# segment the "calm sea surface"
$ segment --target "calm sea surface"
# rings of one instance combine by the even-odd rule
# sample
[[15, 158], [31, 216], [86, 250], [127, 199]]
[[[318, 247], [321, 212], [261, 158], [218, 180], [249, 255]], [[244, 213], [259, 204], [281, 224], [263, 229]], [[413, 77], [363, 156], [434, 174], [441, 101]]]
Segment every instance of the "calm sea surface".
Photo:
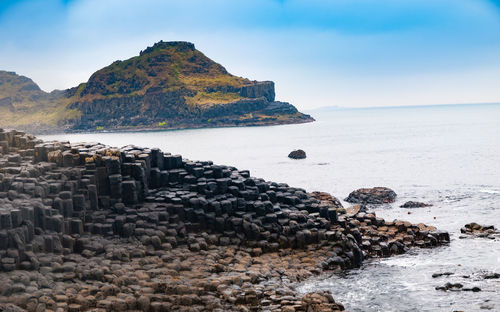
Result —
[[[500, 226], [500, 105], [461, 105], [424, 107], [322, 110], [310, 112], [318, 121], [310, 124], [263, 127], [229, 128], [153, 132], [80, 134], [43, 136], [44, 140], [55, 139], [76, 142], [95, 141], [118, 147], [130, 144], [148, 147], [157, 147], [193, 160], [208, 160], [249, 170], [255, 176], [304, 188], [309, 191], [319, 190], [329, 192], [342, 199], [351, 191], [361, 187], [386, 186], [395, 190], [399, 196], [396, 203], [375, 208], [376, 214], [389, 220], [400, 219], [430, 224], [450, 232], [452, 240], [449, 246], [428, 250], [415, 250], [408, 254], [380, 260], [369, 261], [360, 269], [351, 271], [341, 276], [329, 274], [307, 282], [298, 288], [304, 292], [319, 289], [328, 290], [351, 311], [474, 311], [486, 309], [500, 312], [500, 279], [484, 280], [482, 274], [500, 271], [500, 241], [479, 238], [459, 239], [461, 227], [470, 222]], [[482, 292], [444, 292], [433, 289], [447, 282], [456, 282], [481, 288]], [[408, 210], [399, 207], [404, 201], [415, 200], [431, 203], [433, 207]], [[287, 154], [295, 148], [305, 149], [308, 157], [304, 160], [289, 160]], [[449, 277], [432, 278], [432, 273], [453, 272]]]

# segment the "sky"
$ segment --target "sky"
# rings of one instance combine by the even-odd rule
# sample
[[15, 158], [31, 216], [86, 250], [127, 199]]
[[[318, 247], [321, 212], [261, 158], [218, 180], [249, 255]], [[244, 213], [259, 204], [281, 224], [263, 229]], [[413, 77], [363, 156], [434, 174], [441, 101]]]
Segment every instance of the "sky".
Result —
[[177, 1], [159, 0], [0, 0], [0, 69], [13, 71], [31, 78], [44, 90], [65, 89], [86, 81], [92, 73], [118, 59], [122, 60], [135, 56], [142, 50], [158, 41], [180, 40], [193, 42], [200, 51], [225, 67], [232, 74], [256, 80], [273, 80], [276, 84], [277, 99], [289, 102], [304, 110], [327, 106], [356, 107], [500, 102], [500, 0], [237, 0], [181, 0]]

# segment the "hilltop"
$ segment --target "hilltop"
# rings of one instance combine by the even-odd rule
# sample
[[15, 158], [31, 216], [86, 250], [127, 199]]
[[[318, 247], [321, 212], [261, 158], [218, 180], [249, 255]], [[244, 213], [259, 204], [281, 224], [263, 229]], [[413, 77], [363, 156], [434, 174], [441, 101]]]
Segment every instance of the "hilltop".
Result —
[[123, 61], [116, 61], [92, 74], [88, 81], [70, 89], [62, 91], [44, 92], [29, 78], [10, 72], [0, 71], [0, 126], [22, 128], [37, 132], [46, 131], [62, 131], [123, 130], [134, 129], [203, 127], [297, 123], [313, 121], [311, 117], [301, 113], [290, 103], [275, 101], [274, 83], [270, 81], [255, 81], [232, 75], [221, 65], [215, 62], [196, 49], [193, 43], [185, 42], [165, 42], [161, 41], [141, 51], [139, 55]]
[[0, 125], [5, 126], [14, 126], [18, 125], [24, 128], [28, 128], [36, 130], [47, 129], [54, 129], [58, 122], [62, 120], [68, 120], [78, 115], [78, 112], [66, 108], [67, 104], [69, 103], [64, 91], [55, 91], [48, 93], [41, 90], [31, 79], [24, 76], [20, 76], [13, 72], [0, 71]]

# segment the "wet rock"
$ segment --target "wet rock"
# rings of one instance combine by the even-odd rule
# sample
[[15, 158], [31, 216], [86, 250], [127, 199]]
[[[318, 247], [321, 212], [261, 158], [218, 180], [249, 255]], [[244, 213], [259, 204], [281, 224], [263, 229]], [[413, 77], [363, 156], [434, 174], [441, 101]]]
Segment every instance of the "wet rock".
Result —
[[454, 291], [461, 290], [463, 287], [464, 286], [460, 283], [449, 283], [449, 282], [442, 286], [438, 286], [434, 288], [437, 290], [449, 291], [448, 290]]
[[462, 291], [469, 291], [476, 292], [480, 292], [481, 290], [480, 288], [475, 286], [476, 287], [462, 288]]
[[490, 274], [486, 274], [482, 277], [485, 279], [499, 279], [500, 277], [500, 273], [488, 273]]
[[292, 159], [304, 159], [306, 158], [306, 154], [304, 150], [298, 149], [299, 150], [295, 150], [289, 153], [288, 157]]
[[455, 274], [451, 272], [444, 272], [442, 273], [436, 273], [432, 274], [433, 279], [434, 278], [437, 278], [443, 276], [449, 276]]
[[500, 231], [497, 229], [492, 225], [481, 225], [477, 223], [472, 222], [472, 223], [467, 224], [462, 228], [461, 229], [461, 233], [471, 236], [483, 238], [495, 239], [500, 238]]
[[396, 193], [392, 190], [386, 187], [376, 187], [372, 188], [364, 188], [351, 192], [345, 201], [352, 203], [369, 204], [379, 204], [390, 203], [394, 202], [395, 198], [397, 197]]
[[[301, 301], [301, 308], [307, 311], [343, 311], [344, 307], [340, 304], [336, 304], [332, 296], [329, 292], [323, 291], [325, 292], [321, 292], [309, 293], [304, 296]], [[296, 311], [294, 309], [289, 311]]]
[[428, 207], [432, 206], [431, 204], [427, 204], [422, 202], [410, 201], [408, 201], [399, 207], [404, 208], [417, 208]]

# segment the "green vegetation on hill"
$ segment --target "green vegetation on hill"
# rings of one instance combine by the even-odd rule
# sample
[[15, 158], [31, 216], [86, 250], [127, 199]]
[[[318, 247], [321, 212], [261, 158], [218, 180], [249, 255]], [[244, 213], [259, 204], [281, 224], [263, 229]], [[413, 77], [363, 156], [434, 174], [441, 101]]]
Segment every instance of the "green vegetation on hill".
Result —
[[28, 125], [34, 128], [40, 125], [45, 125], [51, 127], [55, 127], [60, 121], [77, 117], [80, 112], [70, 109], [66, 109], [70, 99], [64, 96], [64, 91], [55, 91], [51, 93], [47, 93], [43, 91], [30, 79], [26, 77], [18, 75], [14, 72], [0, 71], [0, 125], [5, 126], [21, 126]]
[[161, 41], [141, 51], [139, 55], [123, 61], [116, 61], [92, 74], [88, 81], [68, 90], [47, 93], [42, 90], [29, 78], [10, 72], [0, 71], [0, 127], [14, 127], [29, 130], [33, 132], [61, 130], [65, 131], [146, 128], [174, 128], [237, 125], [255, 125], [305, 122], [314, 120], [309, 116], [300, 113], [291, 104], [274, 101], [274, 82], [259, 82], [231, 75], [224, 67], [208, 58], [189, 42], [165, 42]]
[[206, 92], [221, 87], [236, 89], [252, 82], [247, 79], [237, 77], [228, 73], [224, 67], [216, 63], [194, 48], [193, 44], [185, 42], [160, 42], [142, 52], [137, 56], [124, 61], [117, 61], [93, 74], [85, 85], [77, 95], [79, 95], [78, 101], [86, 101], [105, 98], [127, 96], [144, 95], [148, 93], [162, 93], [183, 90], [193, 91], [194, 95], [186, 97], [186, 103], [194, 105], [198, 105], [231, 102], [242, 98], [237, 92]]

